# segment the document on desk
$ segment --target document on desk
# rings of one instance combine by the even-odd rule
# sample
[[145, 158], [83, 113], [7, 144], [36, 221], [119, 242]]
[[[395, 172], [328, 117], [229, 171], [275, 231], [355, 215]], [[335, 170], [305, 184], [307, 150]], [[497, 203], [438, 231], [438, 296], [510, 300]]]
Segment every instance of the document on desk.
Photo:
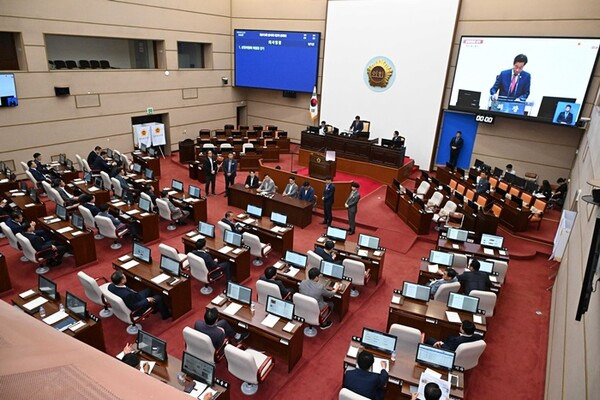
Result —
[[237, 303], [232, 302], [232, 303], [227, 306], [223, 311], [223, 313], [231, 316], [235, 315], [242, 307], [242, 305]]
[[50, 219], [44, 222], [47, 224], [51, 224], [61, 221], [61, 219], [59, 218], [54, 218]]
[[152, 282], [156, 284], [160, 284], [169, 279], [170, 277], [169, 275], [162, 273], [161, 274], [151, 279]]
[[425, 399], [424, 391], [425, 387], [428, 383], [432, 382], [436, 383], [441, 390], [442, 394], [441, 399], [450, 399], [450, 383], [441, 379], [441, 377], [437, 377], [438, 373], [430, 373], [434, 371], [428, 370], [422, 373], [420, 379], [419, 378], [418, 397], [420, 399]]
[[400, 304], [400, 300], [401, 300], [400, 296], [394, 295], [392, 298], [391, 302], [394, 304]]
[[244, 251], [244, 248], [235, 248], [237, 249], [233, 250], [233, 254], [236, 254], [237, 255]]
[[25, 208], [29, 208], [34, 206], [37, 204], [35, 203], [29, 203], [24, 205]]
[[326, 238], [324, 237], [319, 237], [317, 240], [317, 242], [321, 243], [325, 242]]
[[82, 320], [79, 321], [69, 326], [68, 327], [69, 330], [73, 332], [74, 332], [85, 326], [86, 326], [86, 322]]
[[283, 328], [284, 331], [290, 333], [292, 333], [295, 329], [297, 325], [291, 321], [287, 323], [286, 324]]
[[75, 231], [71, 233], [74, 236], [78, 236], [85, 233], [86, 232], [80, 231]]
[[55, 323], [67, 317], [69, 315], [64, 311], [59, 311], [41, 320], [45, 323], [49, 325], [53, 325]]
[[200, 234], [197, 235], [190, 238], [193, 242], [195, 242], [200, 239], [204, 238], [204, 236]]
[[12, 194], [12, 197], [18, 197], [23, 196], [26, 194], [21, 192], [20, 192], [16, 192]]
[[195, 231], [191, 231], [185, 234], [187, 237], [191, 237], [196, 235], [199, 232]]
[[431, 273], [437, 273], [439, 271], [439, 267], [438, 264], [429, 264], [428, 267], [428, 271]]
[[286, 274], [287, 275], [291, 277], [295, 276], [299, 271], [299, 269], [294, 267], [290, 267]]
[[498, 283], [498, 280], [496, 276], [490, 275], [489, 276], [490, 281], [494, 283]]
[[507, 255], [507, 252], [504, 250], [500, 250], [498, 251], [500, 255], [505, 256]]
[[121, 269], [122, 268], [127, 270], [135, 266], [139, 265], [139, 264], [136, 260], [132, 260], [130, 261], [125, 263], [121, 265]]
[[126, 212], [129, 215], [134, 215], [140, 213], [140, 211], [136, 209], [133, 209]]
[[122, 201], [119, 201], [113, 204], [115, 207], [119, 207], [125, 205], [126, 203]]
[[452, 248], [454, 249], [458, 249], [461, 247], [457, 244], [452, 244]]
[[24, 308], [30, 311], [34, 309], [38, 308], [42, 305], [48, 302], [48, 300], [42, 297], [38, 297], [33, 300], [23, 305]]
[[143, 178], [139, 178], [141, 179], [136, 179], [135, 181], [136, 183], [145, 182], [145, 179]]
[[225, 246], [220, 249], [217, 251], [223, 254], [227, 254], [228, 253], [232, 250], [233, 250], [233, 248], [229, 246]]
[[495, 254], [493, 249], [488, 248], [484, 248], [483, 251], [484, 253], [488, 255], [492, 255], [493, 256]]
[[228, 298], [224, 295], [220, 294], [219, 295], [212, 299], [211, 302], [211, 303], [219, 306], [223, 304], [227, 299]]
[[281, 268], [286, 265], [283, 263], [284, 262], [278, 261], [272, 266], [275, 267], [277, 269], [281, 269]]
[[100, 190], [100, 189], [94, 186], [91, 187], [90, 186], [88, 190], [91, 192], [94, 192]]
[[191, 197], [189, 198], [182, 200], [188, 203], [193, 203], [199, 201], [198, 199], [192, 198]]
[[130, 259], [132, 257], [129, 255], [125, 255], [118, 258], [118, 260], [122, 262], [124, 262]]
[[277, 316], [272, 314], [268, 314], [261, 322], [261, 324], [270, 328], [273, 328], [280, 318]]
[[171, 196], [174, 195], [178, 193], [176, 190], [172, 190], [168, 192], [168, 196], [169, 195]]
[[446, 314], [448, 321], [455, 323], [460, 323], [462, 322], [460, 317], [458, 313], [456, 312], [450, 311], [446, 311]]
[[25, 299], [37, 293], [33, 290], [31, 289], [29, 290], [28, 290], [19, 294], [19, 298], [20, 297], [23, 299]]
[[141, 360], [139, 366], [140, 364], [140, 372], [146, 372], [144, 371], [144, 367], [147, 363], [149, 366], [149, 368], [148, 373], [149, 375], [152, 371], [156, 363], [155, 361], [149, 361]]
[[191, 396], [198, 399], [201, 399], [201, 394], [209, 387], [205, 384], [194, 380], [194, 385], [195, 383], [194, 389], [188, 394]]
[[474, 315], [473, 317], [473, 321], [475, 324], [479, 324], [479, 325], [483, 324], [483, 317], [479, 315]]
[[375, 251], [373, 252], [374, 256], [378, 257], [382, 255], [383, 253], [383, 251]]
[[7, 178], [3, 178], [5, 179], [0, 180], [0, 183], [6, 183], [10, 180]]
[[239, 218], [243, 218], [247, 215], [245, 213], [241, 213], [236, 216]]
[[355, 347], [351, 345], [350, 346], [347, 352], [347, 356], [351, 357], [352, 358], [357, 358], [358, 353], [359, 349], [358, 347]]
[[57, 232], [62, 234], [65, 233], [69, 232], [73, 230], [73, 228], [74, 227], [69, 226], [56, 230]]
[[246, 219], [242, 221], [245, 224], [251, 224], [255, 222], [256, 220], [252, 218], [246, 218]]
[[[378, 357], [374, 357], [374, 362], [372, 366], [372, 372], [378, 374], [379, 374], [382, 369], [384, 369], [389, 372], [389, 360], [382, 358]], [[385, 366], [383, 368], [381, 364], [381, 363], [383, 362]]]
[[283, 229], [277, 226], [275, 226], [270, 229], [270, 230], [275, 233], [280, 233], [282, 230]]
[[367, 257], [368, 255], [368, 251], [366, 250], [359, 250], [358, 253], [359, 256], [363, 257]]

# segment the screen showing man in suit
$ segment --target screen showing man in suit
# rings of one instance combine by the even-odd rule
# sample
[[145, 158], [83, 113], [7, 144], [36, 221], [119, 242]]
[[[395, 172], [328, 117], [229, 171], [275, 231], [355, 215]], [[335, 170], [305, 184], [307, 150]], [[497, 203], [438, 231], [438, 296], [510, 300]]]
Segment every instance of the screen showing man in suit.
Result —
[[497, 100], [500, 97], [505, 97], [508, 99], [515, 99], [521, 101], [526, 101], [530, 93], [531, 75], [527, 72], [523, 70], [528, 61], [526, 54], [518, 54], [513, 61], [513, 67], [510, 69], [504, 70], [497, 75], [496, 80], [489, 93]]
[[560, 112], [556, 118], [555, 122], [561, 124], [568, 125], [572, 125], [573, 121], [573, 113], [571, 112], [572, 106], [568, 104], [564, 107], [564, 111]]

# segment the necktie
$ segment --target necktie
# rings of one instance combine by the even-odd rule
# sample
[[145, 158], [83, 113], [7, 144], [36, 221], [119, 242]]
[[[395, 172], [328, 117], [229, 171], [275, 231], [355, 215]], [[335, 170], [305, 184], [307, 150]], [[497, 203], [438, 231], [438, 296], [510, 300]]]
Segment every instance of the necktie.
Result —
[[514, 75], [512, 80], [511, 83], [509, 90], [509, 95], [514, 93], [514, 91], [516, 86], [518, 75]]
[[228, 172], [231, 172], [232, 161], [231, 160], [228, 164]]

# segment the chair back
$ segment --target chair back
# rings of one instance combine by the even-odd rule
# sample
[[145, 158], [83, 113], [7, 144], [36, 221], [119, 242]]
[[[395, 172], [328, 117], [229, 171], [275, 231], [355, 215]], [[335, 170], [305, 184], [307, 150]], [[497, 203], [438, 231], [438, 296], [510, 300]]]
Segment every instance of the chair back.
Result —
[[50, 187], [48, 192], [48, 197], [57, 204], [62, 205], [60, 206], [65, 206], [65, 203], [63, 199], [57, 189]]
[[447, 303], [449, 295], [452, 292], [457, 293], [460, 289], [461, 285], [460, 282], [450, 282], [452, 283], [447, 283], [440, 285], [434, 296], [434, 300], [443, 302]]
[[528, 206], [531, 204], [532, 200], [533, 199], [531, 195], [525, 192], [522, 192], [521, 194], [521, 198], [523, 202], [523, 204]]
[[98, 305], [104, 305], [102, 298], [102, 292], [96, 280], [82, 271], [77, 272], [77, 276], [84, 289], [86, 297], [94, 303]]
[[490, 188], [493, 189], [497, 186], [498, 182], [498, 179], [495, 177], [491, 177], [489, 178]]
[[130, 167], [130, 162], [128, 156], [124, 154], [121, 154], [121, 158], [123, 166], [124, 169], [126, 173], [129, 171]]
[[159, 248], [159, 252], [160, 254], [175, 260], [179, 261], [181, 258], [179, 254], [175, 248], [165, 244], [161, 243], [158, 248]]
[[504, 284], [505, 279], [507, 272], [508, 266], [508, 262], [499, 260], [491, 259], [486, 260], [494, 263], [494, 272], [498, 273], [497, 277], [498, 283], [503, 284]]
[[458, 183], [460, 184], [457, 184], [456, 191], [461, 194], [464, 194], [466, 187], [462, 184]]
[[388, 333], [397, 337], [396, 348], [396, 353], [405, 355], [408, 357], [414, 357], [419, 343], [421, 343], [421, 331], [415, 328], [399, 324], [392, 324]]
[[187, 254], [190, 270], [190, 274], [196, 279], [203, 283], [207, 284], [209, 283], [208, 270], [204, 261], [202, 258], [191, 252]]
[[218, 226], [221, 233], [221, 238], [223, 235], [224, 231], [229, 230], [231, 230], [231, 226], [220, 220], [217, 223]]
[[29, 170], [26, 170], [25, 173], [28, 178], [32, 183], [34, 188], [36, 188], [38, 184], [38, 182], [37, 181]]
[[368, 398], [358, 394], [346, 388], [342, 388], [339, 393], [338, 400], [368, 400]]
[[37, 263], [38, 261], [35, 250], [29, 239], [24, 236], [23, 234], [17, 232], [16, 236], [17, 240], [23, 251], [23, 253], [28, 260], [32, 262]]
[[449, 215], [457, 209], [457, 205], [455, 202], [451, 201], [447, 201], [443, 208], [443, 210], [445, 210], [448, 216]]
[[245, 231], [242, 236], [243, 238], [243, 243], [248, 246], [249, 246], [250, 250], [250, 254], [256, 257], [262, 257], [262, 245], [258, 236]]
[[80, 159], [82, 160], [83, 169], [84, 173], [91, 173], [92, 171], [90, 166], [89, 165], [89, 164], [85, 158]]
[[481, 207], [485, 207], [487, 203], [487, 201], [486, 197], [479, 195], [477, 198], [476, 203]]
[[42, 181], [41, 184], [44, 191], [48, 196], [50, 201], [56, 201], [51, 197], [53, 197], [53, 193], [51, 193], [52, 186], [48, 182], [44, 181]]
[[505, 182], [500, 181], [499, 183], [498, 181], [498, 188], [503, 189], [501, 190], [507, 191], [508, 189], [508, 184]]
[[104, 171], [100, 171], [100, 175], [102, 179], [104, 188], [104, 190], [111, 190], [112, 186], [111, 178], [110, 178], [109, 174]]
[[186, 347], [186, 351], [194, 356], [199, 358], [204, 361], [214, 365], [215, 363], [215, 348], [209, 336], [190, 327], [185, 326], [183, 330], [183, 336]]
[[496, 204], [493, 204], [491, 210], [495, 217], [500, 218], [500, 216], [502, 212], [502, 207]]
[[220, 146], [220, 150], [228, 149], [229, 150], [233, 149], [233, 146], [229, 143], [222, 143]]
[[204, 144], [203, 145], [203, 149], [211, 149], [213, 150], [217, 147], [211, 143], [206, 143]]
[[8, 225], [4, 222], [0, 222], [0, 227], [4, 235], [5, 235], [9, 242], [10, 247], [18, 251], [22, 250], [19, 247], [17, 239], [15, 235]]
[[112, 185], [114, 192], [115, 195], [120, 198], [123, 197], [123, 190], [120, 181], [113, 177], [113, 178], [110, 179], [112, 183]]
[[144, 192], [140, 192], [140, 197], [144, 198], [145, 199], [150, 202], [150, 204], [154, 203], [152, 202], [152, 198], [148, 194]]
[[478, 365], [478, 362], [486, 347], [486, 344], [484, 340], [478, 340], [473, 342], [463, 343], [458, 346], [456, 350], [455, 360], [454, 365], [462, 367], [466, 370], [471, 369]]
[[486, 318], [493, 317], [497, 296], [494, 292], [488, 291], [473, 290], [469, 293], [469, 297], [470, 296], [476, 297], [480, 299], [479, 306], [480, 309], [485, 311]]
[[311, 250], [307, 250], [307, 269], [309, 270], [312, 268], [320, 268], [321, 260], [322, 262], [322, 257], [318, 255], [318, 254]]
[[370, 132], [370, 121], [363, 120], [361, 121], [363, 124], [363, 130], [362, 128], [361, 132]]
[[258, 367], [252, 354], [229, 344], [225, 348], [225, 356], [227, 360], [228, 368], [229, 372], [242, 381], [252, 384], [258, 384]]
[[515, 187], [511, 187], [509, 191], [509, 195], [510, 194], [518, 197], [520, 193], [520, 191], [519, 189]]
[[172, 221], [171, 212], [167, 203], [164, 199], [156, 199], [156, 205], [157, 205], [160, 217], [166, 220], [171, 221]]
[[131, 316], [131, 310], [127, 307], [122, 298], [113, 293], [108, 289], [108, 285], [101, 287], [102, 294], [109, 304], [114, 314], [117, 318], [126, 323], [131, 324], [133, 323]]
[[79, 213], [81, 214], [84, 220], [84, 222], [87, 228], [92, 229], [96, 229], [96, 224], [93, 215], [90, 210], [82, 205], [79, 205], [78, 208]]
[[81, 171], [84, 171], [84, 167], [81, 156], [79, 154], [75, 154], [76, 159]]
[[444, 198], [444, 196], [441, 192], [437, 192], [437, 191], [433, 193], [432, 197], [428, 200], [427, 205], [430, 206], [435, 207], [439, 207], [441, 204]]
[[366, 270], [365, 266], [363, 262], [354, 260], [348, 258], [344, 259], [342, 263], [344, 267], [344, 274], [352, 279], [352, 285], [365, 286]]
[[250, 148], [254, 148], [254, 145], [251, 143], [244, 143], [242, 146], [242, 154], [245, 154], [246, 150]]
[[543, 213], [545, 210], [547, 204], [545, 201], [538, 199], [536, 199], [533, 205], [533, 207], [537, 209], [538, 211]]
[[422, 181], [417, 189], [416, 194], [419, 195], [425, 196], [428, 192], [430, 187], [431, 186], [429, 182], [425, 181]]
[[118, 238], [115, 227], [112, 221], [107, 217], [96, 215], [94, 218], [97, 227], [100, 234], [103, 236], [111, 238], [116, 239]]
[[467, 189], [465, 195], [466, 198], [472, 201], [474, 200], [475, 196], [475, 191], [474, 191], [471, 189]]
[[320, 309], [317, 300], [312, 297], [304, 295], [300, 293], [295, 293], [293, 296], [293, 302], [295, 306], [295, 314], [305, 319], [305, 322], [310, 325], [319, 325]]
[[24, 172], [29, 170], [28, 169], [27, 163], [23, 162], [25, 161], [20, 161], [20, 164]]
[[457, 269], [462, 269], [464, 270], [467, 266], [468, 259], [467, 255], [459, 253], [452, 253], [454, 254], [453, 259], [452, 268]]
[[257, 295], [257, 302], [262, 305], [266, 305], [267, 297], [272, 296], [276, 298], [281, 299], [281, 295], [279, 287], [276, 284], [259, 279], [256, 283]]
[[453, 190], [455, 190], [457, 186], [457, 181], [453, 179], [451, 179], [449, 183], [450, 188]]

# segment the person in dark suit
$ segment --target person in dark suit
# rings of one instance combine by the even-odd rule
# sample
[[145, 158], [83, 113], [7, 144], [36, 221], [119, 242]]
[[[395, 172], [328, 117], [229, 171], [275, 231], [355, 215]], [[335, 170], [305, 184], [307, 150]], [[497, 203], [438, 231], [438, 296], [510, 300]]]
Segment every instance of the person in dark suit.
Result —
[[122, 299], [127, 307], [132, 311], [137, 310], [134, 315], [141, 315], [153, 305], [160, 314], [163, 320], [170, 318], [171, 314], [162, 296], [160, 295], [154, 295], [150, 288], [143, 289], [142, 291], [137, 292], [131, 289], [126, 286], [126, 277], [121, 270], [116, 270], [111, 276], [112, 283], [108, 285], [108, 290]]
[[259, 179], [256, 175], [254, 170], [250, 170], [245, 182], [245, 188], [253, 188], [255, 189], [259, 187], [260, 183], [259, 184]]
[[402, 147], [404, 143], [403, 144], [404, 140], [403, 138], [399, 136], [399, 131], [395, 130], [393, 135], [392, 139], [391, 139], [393, 143], [393, 147], [398, 148]]
[[558, 114], [556, 122], [561, 124], [572, 125], [573, 121], [573, 115], [571, 112], [571, 105], [566, 105], [564, 111], [559, 114]]
[[475, 190], [477, 194], [482, 194], [488, 192], [490, 189], [490, 183], [488, 179], [488, 175], [486, 171], [481, 171], [480, 174], [480, 178], [477, 183], [475, 187]]
[[490, 91], [490, 95], [496, 99], [500, 96], [519, 101], [526, 101], [530, 93], [531, 75], [523, 70], [528, 61], [527, 55], [519, 54], [514, 59], [513, 64], [513, 68], [502, 71], [496, 78], [496, 80]]
[[322, 198], [324, 205], [324, 220], [321, 224], [331, 225], [332, 221], [332, 206], [334, 202], [335, 189], [335, 185], [331, 182], [331, 177], [326, 177], [325, 181], [325, 185], [324, 192]]
[[78, 197], [76, 196], [71, 195], [65, 188], [66, 184], [65, 183], [62, 179], [59, 179], [55, 180], [54, 186], [61, 198], [65, 203], [65, 205], [70, 205], [74, 204], [78, 202]]
[[275, 279], [276, 273], [277, 271], [275, 267], [271, 266], [264, 269], [264, 274], [259, 277], [259, 279], [277, 285], [279, 289], [281, 297], [282, 299], [290, 293], [291, 289], [286, 288], [282, 281], [278, 279]]
[[478, 340], [482, 340], [482, 336], [475, 334], [475, 326], [473, 322], [469, 320], [463, 320], [461, 325], [459, 329], [459, 336], [448, 335], [443, 341], [433, 338], [427, 338], [425, 343], [434, 347], [449, 351], [455, 351], [460, 344], [465, 343], [473, 342]]
[[472, 290], [488, 291], [492, 285], [487, 272], [479, 271], [480, 267], [480, 262], [473, 258], [467, 269], [469, 269], [458, 276], [458, 281], [462, 284], [463, 292], [468, 295]]
[[228, 191], [229, 186], [235, 184], [235, 179], [237, 172], [238, 161], [234, 159], [234, 156], [232, 152], [230, 152], [227, 159], [224, 162], [222, 167], [225, 177], [225, 187], [226, 191], [225, 196], [228, 196], [229, 192]]
[[194, 329], [209, 336], [215, 349], [220, 349], [223, 345], [227, 337], [230, 340], [235, 340], [236, 344], [239, 344], [249, 336], [249, 333], [238, 333], [233, 330], [227, 321], [223, 320], [218, 320], [218, 312], [216, 308], [212, 307], [206, 309], [204, 316], [204, 320], [198, 320], [194, 325]]
[[46, 175], [50, 173], [50, 171], [47, 166], [47, 165], [42, 162], [42, 157], [41, 153], [37, 152], [33, 154], [33, 160], [36, 166], [35, 168], [43, 174]]
[[[216, 159], [215, 159], [211, 150], [208, 149], [206, 158], [203, 164], [203, 169], [206, 181], [205, 186], [205, 192], [207, 196], [211, 193], [215, 195], [216, 176], [219, 166]], [[209, 189], [212, 185], [212, 192], [209, 192]]]
[[307, 201], [313, 203], [314, 203], [315, 199], [314, 190], [311, 186], [309, 181], [305, 181], [302, 186], [302, 187], [299, 192], [298, 197], [301, 200]]
[[22, 226], [24, 232], [22, 233], [31, 243], [36, 252], [41, 252], [48, 249], [47, 257], [43, 253], [41, 258], [49, 258], [48, 265], [53, 266], [59, 265], [62, 263], [62, 259], [68, 249], [67, 247], [47, 238], [35, 231], [35, 222], [24, 222]]
[[360, 119], [360, 116], [357, 115], [352, 123], [350, 127], [350, 132], [351, 130], [353, 134], [354, 133], [362, 132], [362, 131], [364, 127], [363, 123]]
[[227, 211], [225, 214], [224, 218], [221, 219], [221, 221], [229, 226], [233, 232], [240, 234], [242, 234], [242, 230], [238, 228], [238, 226], [235, 221], [234, 218], [234, 213], [231, 211]]
[[374, 373], [369, 371], [374, 363], [374, 355], [368, 351], [364, 350], [358, 354], [357, 360], [358, 368], [346, 371], [344, 375], [343, 387], [348, 389], [357, 394], [373, 400], [384, 400], [384, 388], [388, 378], [388, 373], [385, 368], [386, 366], [386, 361], [381, 361], [381, 370], [379, 374]]
[[336, 261], [337, 254], [334, 249], [335, 245], [333, 241], [327, 240], [324, 245], [324, 247], [319, 246], [315, 246], [315, 253], [321, 257], [325, 261], [333, 263], [342, 264], [341, 260]]
[[97, 158], [98, 158], [101, 150], [101, 147], [99, 146], [95, 146], [94, 150], [89, 153], [87, 157], [87, 161], [90, 166], [92, 166]]
[[35, 180], [39, 183], [43, 181], [51, 182], [50, 181], [42, 172], [36, 168], [35, 160], [32, 160], [27, 163], [29, 169], [28, 170], [32, 175]]
[[95, 159], [94, 163], [90, 166], [92, 170], [97, 170], [107, 172], [105, 173], [110, 174], [111, 170], [111, 167], [108, 161], [106, 160], [108, 156], [106, 151], [101, 151], [100, 156]]
[[93, 196], [88, 194], [83, 194], [79, 196], [79, 203], [90, 211], [94, 217], [100, 213], [100, 209], [95, 205], [95, 200]]
[[464, 139], [460, 136], [462, 136], [462, 131], [457, 131], [455, 136], [450, 142], [450, 156], [449, 163], [452, 168], [455, 168], [457, 165], [458, 158], [461, 150], [464, 144]]
[[352, 182], [351, 187], [351, 192], [345, 203], [345, 207], [347, 208], [349, 225], [348, 234], [352, 236], [355, 232], [355, 220], [357, 212], [357, 206], [360, 199], [360, 194], [358, 190], [360, 185], [356, 182]]
[[[424, 390], [424, 400], [440, 400], [442, 397], [442, 392], [440, 388], [436, 382], [430, 382], [425, 385]], [[411, 400], [419, 400], [418, 396], [418, 392], [414, 392], [416, 393], [412, 393]]]
[[195, 249], [192, 253], [197, 256], [203, 259], [206, 267], [209, 272], [209, 274], [218, 267], [219, 267], [224, 271], [227, 281], [232, 281], [232, 262], [226, 261], [219, 263], [206, 251], [206, 239], [201, 238], [196, 241], [195, 245]]
[[17, 211], [16, 211], [11, 214], [10, 218], [5, 221], [6, 225], [10, 228], [14, 235], [18, 233], [23, 233], [24, 231], [22, 226], [23, 220], [23, 216], [21, 212]]

